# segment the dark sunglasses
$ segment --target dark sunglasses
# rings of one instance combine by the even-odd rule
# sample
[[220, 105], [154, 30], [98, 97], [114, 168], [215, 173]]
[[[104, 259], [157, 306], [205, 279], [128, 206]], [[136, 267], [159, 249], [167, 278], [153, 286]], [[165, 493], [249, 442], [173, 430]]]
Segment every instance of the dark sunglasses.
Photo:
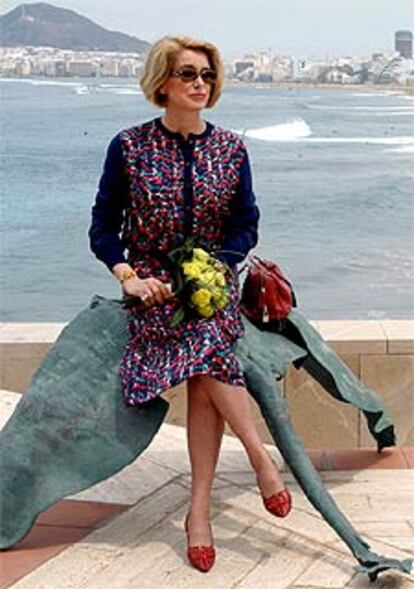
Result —
[[207, 68], [198, 71], [194, 68], [189, 67], [185, 67], [181, 69], [171, 73], [171, 76], [179, 77], [182, 81], [186, 83], [194, 81], [200, 76], [205, 83], [210, 84], [214, 83], [217, 79], [217, 74], [215, 70]]

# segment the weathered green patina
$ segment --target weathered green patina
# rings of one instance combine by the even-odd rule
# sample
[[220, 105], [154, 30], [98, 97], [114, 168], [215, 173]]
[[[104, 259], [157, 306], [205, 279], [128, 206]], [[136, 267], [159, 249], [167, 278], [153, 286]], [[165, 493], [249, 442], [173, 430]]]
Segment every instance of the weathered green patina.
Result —
[[[126, 407], [121, 398], [117, 373], [123, 349], [127, 342], [126, 310], [122, 308], [122, 301], [95, 295], [89, 306], [80, 312], [64, 329], [45, 357], [0, 435], [0, 549], [13, 547], [30, 529], [38, 514], [65, 496], [74, 494], [112, 476], [138, 457], [150, 443], [164, 420], [169, 403], [161, 396], [138, 407]], [[342, 513], [327, 490], [309, 458], [303, 445], [291, 426], [287, 407], [275, 380], [284, 375], [290, 362], [309, 371], [338, 400], [352, 404], [364, 413], [371, 433], [378, 443], [378, 449], [396, 444], [393, 425], [378, 396], [363, 385], [341, 361], [296, 308], [289, 315], [286, 331], [281, 334], [260, 330], [244, 318], [246, 335], [235, 344], [235, 351], [243, 367], [249, 392], [258, 404], [274, 441], [301, 487], [314, 506], [348, 546], [359, 563], [356, 570], [367, 573], [373, 581], [381, 571], [392, 568], [410, 573], [412, 561], [387, 558], [373, 553]]]

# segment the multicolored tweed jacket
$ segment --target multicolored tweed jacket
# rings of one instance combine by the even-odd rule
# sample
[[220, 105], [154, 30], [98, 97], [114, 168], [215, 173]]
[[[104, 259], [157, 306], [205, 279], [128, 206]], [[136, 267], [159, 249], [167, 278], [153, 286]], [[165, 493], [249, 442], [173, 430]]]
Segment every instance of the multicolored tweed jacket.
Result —
[[[145, 275], [145, 259], [155, 249], [166, 252], [182, 243], [186, 235], [195, 234], [199, 245], [209, 250], [232, 250], [240, 254], [225, 252], [217, 256], [233, 265], [242, 260], [257, 242], [259, 213], [254, 197], [248, 153], [245, 145], [238, 135], [207, 122], [205, 131], [200, 134], [189, 134], [186, 140], [180, 133], [169, 130], [158, 117], [140, 125], [121, 130], [110, 142], [92, 213], [92, 221], [89, 231], [91, 249], [110, 269], [118, 262], [127, 261], [131, 263], [141, 260], [142, 270]], [[128, 248], [128, 259], [123, 253]]]

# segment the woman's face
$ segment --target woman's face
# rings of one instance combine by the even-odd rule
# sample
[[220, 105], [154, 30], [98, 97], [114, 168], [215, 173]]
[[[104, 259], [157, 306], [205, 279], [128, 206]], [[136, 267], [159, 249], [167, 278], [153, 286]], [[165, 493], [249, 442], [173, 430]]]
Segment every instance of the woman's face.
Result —
[[[198, 111], [204, 108], [208, 103], [210, 94], [212, 90], [212, 85], [203, 81], [200, 75], [195, 80], [187, 82], [179, 77], [174, 76], [170, 76], [159, 91], [167, 95], [167, 107], [185, 111]], [[175, 72], [185, 69], [192, 68], [199, 72], [202, 70], [210, 70], [211, 68], [207, 55], [201, 51], [195, 51], [186, 49], [181, 51], [177, 58], [172, 71]]]

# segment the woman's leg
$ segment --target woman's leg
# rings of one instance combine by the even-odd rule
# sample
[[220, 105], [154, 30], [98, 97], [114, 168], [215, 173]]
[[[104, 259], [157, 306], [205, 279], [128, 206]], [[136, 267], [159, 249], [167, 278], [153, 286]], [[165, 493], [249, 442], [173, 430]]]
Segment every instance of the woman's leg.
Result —
[[243, 444], [247, 452], [251, 464], [256, 473], [257, 482], [263, 495], [267, 497], [282, 490], [285, 486], [277, 467], [262, 442], [256, 428], [254, 421], [250, 403], [249, 392], [243, 387], [228, 385], [206, 375], [202, 375], [203, 384], [216, 408]]
[[188, 379], [187, 441], [191, 467], [191, 501], [189, 523], [190, 545], [208, 545], [212, 543], [211, 532], [209, 526], [210, 512], [210, 494], [224, 429], [224, 419], [211, 400], [206, 387], [209, 383], [205, 383], [202, 377], [197, 375]]

